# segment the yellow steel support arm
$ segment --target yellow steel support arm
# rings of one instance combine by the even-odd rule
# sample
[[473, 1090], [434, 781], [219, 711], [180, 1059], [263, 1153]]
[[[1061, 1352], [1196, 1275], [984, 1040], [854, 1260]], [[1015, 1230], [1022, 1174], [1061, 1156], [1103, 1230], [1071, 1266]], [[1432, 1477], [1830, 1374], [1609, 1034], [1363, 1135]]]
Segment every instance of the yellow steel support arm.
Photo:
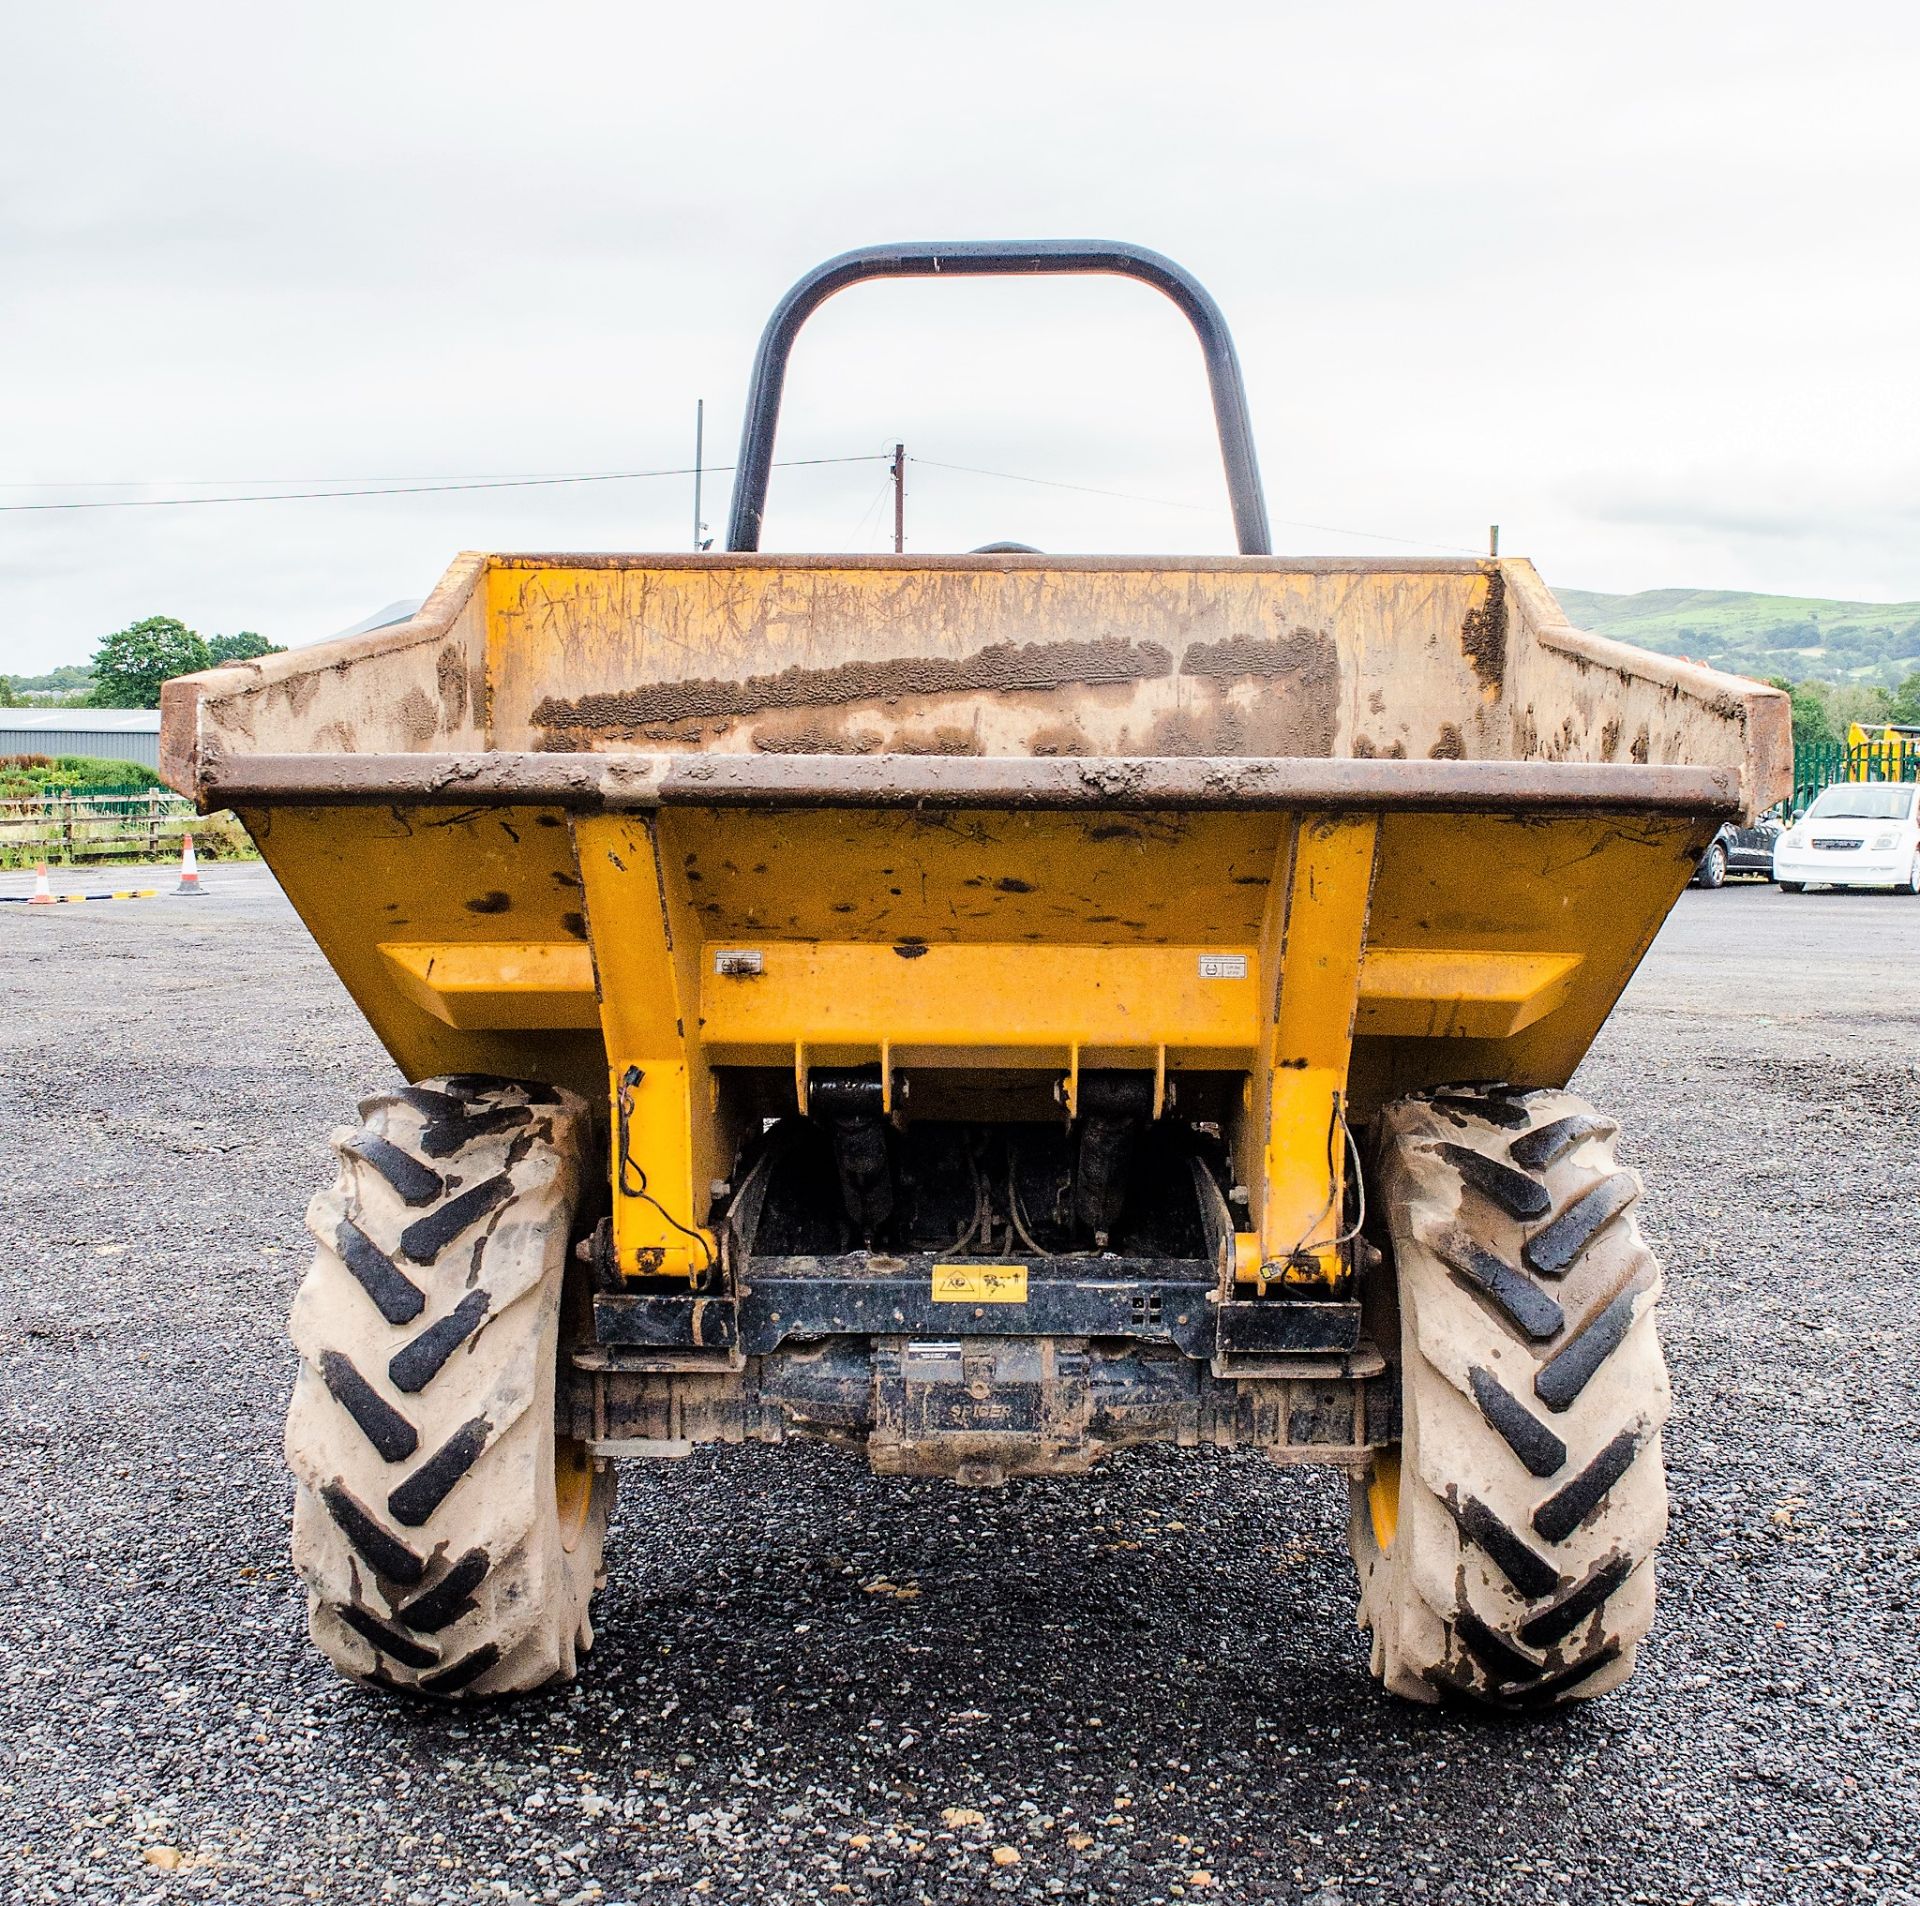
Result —
[[595, 816], [576, 823], [576, 851], [592, 927], [597, 986], [612, 1087], [611, 1168], [615, 1257], [623, 1274], [679, 1275], [701, 1280], [718, 1261], [718, 1241], [702, 1224], [711, 1183], [725, 1171], [717, 1150], [721, 1135], [709, 1113], [712, 1080], [698, 1033], [701, 943], [678, 869], [661, 849], [659, 821], [637, 816]]
[[1335, 1244], [1341, 1233], [1347, 1161], [1344, 1129], [1349, 1065], [1360, 994], [1379, 827], [1375, 816], [1305, 818], [1292, 834], [1289, 869], [1276, 869], [1262, 935], [1263, 985], [1270, 988], [1272, 1028], [1264, 1123], [1264, 1169], [1258, 1220], [1258, 1277], [1279, 1276], [1290, 1284], [1338, 1288], [1346, 1273]]

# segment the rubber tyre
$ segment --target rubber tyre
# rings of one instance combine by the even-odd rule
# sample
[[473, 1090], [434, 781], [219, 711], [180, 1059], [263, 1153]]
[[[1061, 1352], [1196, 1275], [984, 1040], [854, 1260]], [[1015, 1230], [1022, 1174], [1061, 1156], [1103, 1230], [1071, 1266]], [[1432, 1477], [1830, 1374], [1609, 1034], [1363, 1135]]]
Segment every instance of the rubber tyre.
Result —
[[549, 1087], [454, 1075], [364, 1101], [361, 1126], [334, 1132], [338, 1179], [313, 1199], [306, 1217], [319, 1249], [294, 1304], [290, 1333], [302, 1359], [286, 1427], [286, 1456], [297, 1482], [292, 1558], [308, 1589], [310, 1630], [318, 1648], [350, 1679], [450, 1699], [477, 1699], [570, 1679], [593, 1636], [589, 1617], [612, 1499], [612, 1473], [555, 1436], [555, 1396], [562, 1299], [592, 1124], [584, 1100]]
[[1399, 1101], [1381, 1115], [1376, 1173], [1398, 1275], [1403, 1442], [1354, 1487], [1350, 1537], [1361, 1580], [1360, 1625], [1372, 1631], [1372, 1671], [1392, 1693], [1423, 1702], [1457, 1694], [1505, 1707], [1547, 1706], [1602, 1694], [1628, 1678], [1654, 1610], [1653, 1554], [1667, 1527], [1667, 1498], [1659, 1444], [1671, 1397], [1653, 1318], [1662, 1280], [1631, 1211], [1641, 1181], [1615, 1163], [1616, 1127], [1567, 1092], [1449, 1094]]
[[1695, 875], [1695, 884], [1705, 889], [1716, 890], [1724, 886], [1728, 872], [1728, 855], [1724, 844], [1717, 839], [1710, 846], [1702, 860]]
[[1902, 890], [1911, 895], [1920, 895], [1920, 852], [1916, 854], [1910, 866], [1909, 874]]
[[1777, 883], [1783, 893], [1792, 894], [1802, 894], [1807, 890], [1805, 882], [1781, 881]]

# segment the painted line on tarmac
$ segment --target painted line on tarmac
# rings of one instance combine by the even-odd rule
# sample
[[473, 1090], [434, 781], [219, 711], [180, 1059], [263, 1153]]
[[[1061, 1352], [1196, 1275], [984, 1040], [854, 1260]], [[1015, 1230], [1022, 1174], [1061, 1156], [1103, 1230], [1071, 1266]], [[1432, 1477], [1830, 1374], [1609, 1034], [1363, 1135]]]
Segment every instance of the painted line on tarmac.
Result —
[[140, 900], [159, 896], [159, 890], [125, 890], [113, 892], [89, 894], [62, 894], [47, 896], [15, 895], [0, 895], [0, 904], [74, 904], [92, 901], [111, 901]]

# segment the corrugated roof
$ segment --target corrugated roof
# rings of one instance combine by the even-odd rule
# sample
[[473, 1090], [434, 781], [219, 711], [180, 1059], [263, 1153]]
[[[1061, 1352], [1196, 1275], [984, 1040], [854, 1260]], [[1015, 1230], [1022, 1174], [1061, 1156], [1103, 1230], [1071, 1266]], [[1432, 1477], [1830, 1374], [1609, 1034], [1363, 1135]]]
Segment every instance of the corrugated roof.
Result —
[[423, 605], [423, 599], [407, 599], [392, 603], [327, 639], [338, 640], [396, 625], [410, 619]]
[[19, 707], [0, 707], [0, 731], [58, 730], [71, 733], [86, 732], [159, 732], [160, 712], [156, 709], [117, 709], [23, 706]]

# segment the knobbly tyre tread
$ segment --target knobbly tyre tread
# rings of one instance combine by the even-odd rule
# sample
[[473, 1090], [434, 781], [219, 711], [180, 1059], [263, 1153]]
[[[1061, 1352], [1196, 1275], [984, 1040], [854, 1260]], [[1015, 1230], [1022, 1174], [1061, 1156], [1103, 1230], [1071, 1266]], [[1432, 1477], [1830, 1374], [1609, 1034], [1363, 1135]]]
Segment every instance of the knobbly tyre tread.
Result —
[[554, 1483], [554, 1406], [562, 1293], [580, 1190], [592, 1143], [587, 1104], [554, 1088], [456, 1074], [365, 1100], [361, 1125], [334, 1133], [339, 1177], [313, 1200], [306, 1219], [319, 1249], [294, 1304], [291, 1331], [302, 1360], [287, 1423], [286, 1454], [296, 1480], [293, 1559], [308, 1588], [312, 1638], [344, 1674], [370, 1685], [465, 1701], [571, 1679], [592, 1635], [588, 1606], [597, 1581], [612, 1492], [611, 1472], [596, 1477], [580, 1528], [562, 1530]]
[[[1425, 1702], [1456, 1694], [1511, 1708], [1538, 1708], [1601, 1694], [1628, 1678], [1653, 1613], [1653, 1558], [1668, 1516], [1659, 1440], [1671, 1399], [1653, 1316], [1662, 1280], [1635, 1220], [1640, 1181], [1615, 1163], [1616, 1126], [1570, 1093], [1489, 1088], [1401, 1100], [1381, 1114], [1374, 1177], [1397, 1268], [1403, 1422], [1397, 1524], [1387, 1549], [1377, 1540], [1366, 1481], [1354, 1483], [1351, 1540], [1361, 1578], [1360, 1625], [1372, 1631], [1372, 1670], [1393, 1693]], [[1521, 1192], [1511, 1174], [1532, 1180], [1536, 1193]]]

